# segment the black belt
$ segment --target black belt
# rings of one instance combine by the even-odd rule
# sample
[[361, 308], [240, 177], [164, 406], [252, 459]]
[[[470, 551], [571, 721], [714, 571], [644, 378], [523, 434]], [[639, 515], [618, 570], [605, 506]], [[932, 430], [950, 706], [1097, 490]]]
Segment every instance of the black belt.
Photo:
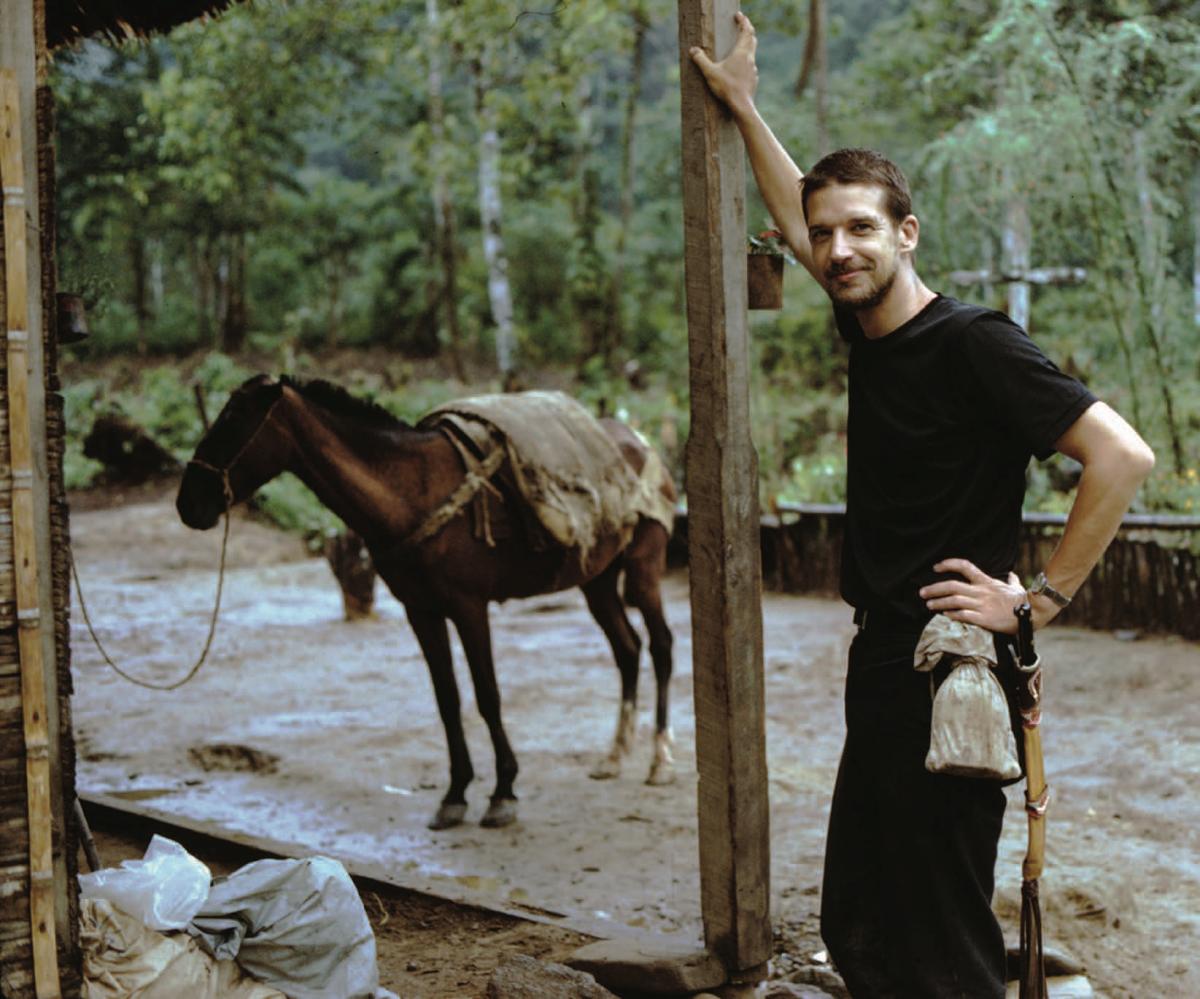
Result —
[[904, 614], [891, 608], [875, 608], [855, 607], [853, 620], [859, 631], [881, 632], [885, 631], [918, 633], [923, 630], [929, 619], [928, 617], [916, 617]]

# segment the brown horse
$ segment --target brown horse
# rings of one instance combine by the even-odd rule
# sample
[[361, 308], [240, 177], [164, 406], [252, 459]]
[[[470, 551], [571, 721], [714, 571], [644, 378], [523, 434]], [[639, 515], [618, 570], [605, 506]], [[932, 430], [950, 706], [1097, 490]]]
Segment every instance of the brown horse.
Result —
[[[367, 544], [380, 576], [404, 607], [428, 665], [448, 743], [451, 783], [429, 828], [444, 828], [462, 823], [466, 810], [465, 792], [474, 775], [462, 726], [459, 695], [452, 667], [447, 621], [454, 622], [467, 658], [480, 712], [489, 730], [496, 759], [496, 784], [482, 826], [500, 827], [515, 820], [517, 762], [502, 726], [500, 696], [495, 676], [488, 618], [488, 603], [578, 586], [611, 646], [621, 678], [621, 703], [614, 746], [592, 777], [615, 776], [632, 740], [641, 641], [626, 615], [617, 583], [624, 572], [624, 601], [640, 610], [646, 626], [658, 686], [654, 756], [647, 783], [668, 783], [672, 778], [668, 722], [668, 684], [672, 669], [672, 636], [663, 614], [660, 585], [666, 562], [667, 530], [643, 516], [623, 550], [615, 539], [588, 565], [600, 567], [589, 577], [560, 546], [531, 547], [517, 497], [506, 491], [493, 516], [493, 543], [476, 538], [465, 510], [424, 541], [410, 538], [461, 484], [466, 474], [460, 453], [443, 432], [410, 427], [376, 405], [355, 398], [331, 383], [259, 375], [240, 385], [199, 444], [181, 482], [176, 508], [185, 525], [202, 530], [214, 527], [222, 513], [286, 470], [296, 475]], [[624, 425], [607, 419], [601, 423], [636, 473], [647, 459], [646, 445]], [[665, 473], [659, 489], [673, 502], [675, 490]], [[495, 478], [505, 482], [503, 465]]]

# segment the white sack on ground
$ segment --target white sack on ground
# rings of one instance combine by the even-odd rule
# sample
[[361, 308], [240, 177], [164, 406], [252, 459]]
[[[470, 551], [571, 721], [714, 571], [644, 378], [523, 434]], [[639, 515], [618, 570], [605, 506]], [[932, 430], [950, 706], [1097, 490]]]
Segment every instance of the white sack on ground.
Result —
[[370, 999], [391, 994], [378, 988], [375, 938], [354, 883], [338, 861], [322, 856], [298, 860], [259, 860], [213, 882], [207, 902], [187, 930], [218, 958], [235, 959], [249, 974], [286, 992], [290, 999]]
[[105, 899], [82, 898], [80, 904], [80, 931], [83, 960], [83, 999], [180, 999], [287, 999], [282, 992], [245, 977], [237, 965], [229, 961], [218, 961], [202, 950], [197, 941], [182, 933], [166, 935], [149, 928]]
[[124, 860], [118, 868], [107, 868], [78, 877], [82, 898], [106, 899], [145, 926], [162, 931], [183, 929], [201, 908], [208, 894], [211, 877], [208, 867], [192, 856], [177, 842], [156, 834], [152, 838], [142, 860]]

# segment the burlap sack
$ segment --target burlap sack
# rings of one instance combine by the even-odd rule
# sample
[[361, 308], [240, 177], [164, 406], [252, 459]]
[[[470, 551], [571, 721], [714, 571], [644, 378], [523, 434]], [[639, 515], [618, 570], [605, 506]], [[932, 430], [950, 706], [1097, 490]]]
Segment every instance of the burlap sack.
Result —
[[986, 630], [939, 614], [933, 617], [923, 631], [914, 654], [914, 670], [931, 672], [946, 655], [954, 658], [950, 673], [933, 694], [930, 747], [924, 764], [930, 772], [980, 778], [1006, 780], [1020, 777], [1020, 769], [1007, 700], [994, 670], [997, 664], [993, 634]]

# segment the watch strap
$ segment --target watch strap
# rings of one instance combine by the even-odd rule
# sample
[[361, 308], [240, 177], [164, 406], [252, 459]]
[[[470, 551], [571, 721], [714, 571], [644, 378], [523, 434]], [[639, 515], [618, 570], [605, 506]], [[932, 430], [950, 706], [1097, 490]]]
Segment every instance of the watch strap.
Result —
[[1071, 598], [1058, 591], [1049, 582], [1044, 572], [1039, 572], [1028, 590], [1029, 595], [1045, 595], [1060, 608], [1065, 608], [1070, 604]]

